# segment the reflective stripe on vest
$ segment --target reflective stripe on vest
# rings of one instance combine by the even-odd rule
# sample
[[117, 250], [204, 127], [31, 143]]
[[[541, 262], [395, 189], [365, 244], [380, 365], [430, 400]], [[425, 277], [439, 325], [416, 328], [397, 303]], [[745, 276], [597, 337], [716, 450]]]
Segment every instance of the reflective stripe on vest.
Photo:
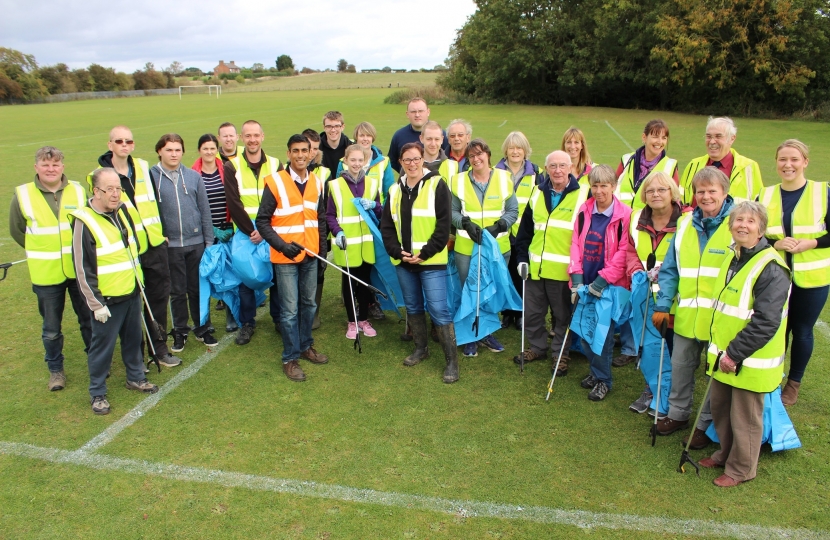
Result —
[[735, 256], [733, 252], [724, 261], [716, 281], [716, 290], [720, 291], [717, 298], [711, 326], [711, 340], [707, 356], [708, 363], [707, 370], [716, 380], [734, 387], [761, 393], [771, 392], [780, 385], [785, 357], [785, 337], [788, 313], [788, 299], [784, 304], [780, 326], [773, 337], [750, 356], [744, 360], [739, 374], [723, 373], [720, 369], [712, 374], [712, 368], [720, 351], [725, 351], [730, 343], [749, 323], [754, 312], [752, 308], [754, 304], [753, 289], [759, 275], [768, 264], [778, 264], [788, 272], [784, 259], [770, 246], [757, 254], [734, 275], [730, 281], [726, 282], [730, 264]]
[[138, 258], [138, 246], [123, 209], [119, 208], [117, 216], [123, 228], [129, 232], [128, 239], [129, 251], [124, 245], [121, 232], [108, 217], [102, 216], [92, 209], [87, 207], [73, 212], [73, 216], [83, 221], [90, 231], [96, 243], [98, 289], [102, 296], [108, 297], [115, 296], [124, 296], [133, 292], [135, 288], [136, 276], [133, 269], [134, 264], [139, 279], [143, 280], [143, 274]]
[[[614, 193], [620, 201], [629, 206], [635, 210], [644, 208], [645, 205], [639, 196], [639, 192], [634, 190], [634, 176], [633, 172], [634, 164], [633, 153], [623, 155], [621, 160], [624, 165], [624, 169], [618, 178], [617, 186]], [[671, 179], [674, 171], [677, 166], [677, 160], [664, 156], [645, 177], [641, 181], [640, 186], [653, 173], [659, 171], [665, 172]]]
[[[418, 195], [411, 208], [411, 254], [416, 257], [432, 236], [436, 227], [435, 204], [436, 190], [439, 182], [443, 181], [440, 177], [434, 176], [427, 179], [419, 190]], [[396, 228], [399, 244], [404, 245], [401, 237], [400, 208], [402, 196], [401, 185], [397, 182], [390, 187], [389, 194], [390, 213]], [[445, 245], [442, 250], [426, 261], [428, 265], [448, 264], [448, 251]], [[400, 259], [391, 258], [392, 262], [395, 266], [400, 264]]]
[[451, 182], [458, 173], [459, 169], [459, 165], [457, 161], [448, 158], [443, 161], [439, 166], [438, 172], [446, 181], [451, 186]]
[[[671, 239], [674, 237], [675, 233], [671, 232], [665, 234], [658, 245], [656, 250], [652, 251], [652, 236], [645, 231], [637, 229], [638, 224], [642, 213], [642, 209], [633, 212], [630, 224], [630, 235], [634, 244], [635, 249], [644, 269], [647, 269], [648, 260], [648, 256], [654, 253], [656, 260], [656, 265], [661, 265], [665, 259]], [[651, 284], [651, 288], [655, 301], [659, 288], [659, 283], [655, 282]], [[672, 306], [672, 314], [676, 309], [676, 301]]]
[[[763, 186], [760, 170], [756, 162], [739, 154], [734, 149], [730, 150], [734, 158], [734, 162], [730, 177], [729, 195], [733, 197], [735, 204], [744, 200], [755, 200]], [[694, 191], [692, 183], [695, 174], [707, 164], [710, 156], [706, 155], [693, 159], [684, 170], [680, 184], [684, 205], [690, 205], [694, 199]]]
[[75, 274], [72, 258], [72, 234], [69, 215], [75, 211], [86, 206], [86, 194], [79, 182], [69, 181], [66, 187], [62, 190], [58, 217], [44, 198], [43, 192], [32, 182], [17, 187], [16, 192], [21, 213], [26, 220], [25, 247], [31, 282], [36, 285], [54, 285], [62, 283], [68, 278], [75, 279]]
[[728, 218], [724, 220], [709, 240], [701, 253], [697, 231], [692, 224], [692, 214], [686, 214], [679, 219], [675, 241], [676, 260], [679, 276], [677, 291], [677, 302], [678, 306], [674, 326], [675, 332], [682, 336], [707, 341], [709, 337], [709, 328], [712, 315], [714, 287], [722, 262], [728, 255], [732, 238], [728, 225]]
[[[791, 215], [791, 231], [794, 238], [814, 239], [826, 234], [825, 217], [827, 213], [827, 183], [808, 180], [804, 190]], [[830, 248], [816, 248], [792, 255], [793, 267], [793, 281], [801, 288], [815, 288], [830, 284]], [[769, 219], [766, 236], [777, 240], [785, 238], [781, 194], [781, 184], [763, 188], [759, 196], [760, 202], [767, 208]], [[782, 251], [778, 251], [783, 258], [787, 255]]]
[[549, 279], [568, 282], [569, 277], [567, 269], [570, 262], [570, 247], [578, 210], [587, 200], [590, 190], [587, 186], [580, 184], [579, 189], [571, 191], [562, 198], [559, 204], [552, 212], [548, 213], [543, 191], [536, 186], [533, 191], [528, 204], [532, 210], [534, 233], [528, 250], [530, 275], [530, 279]]
[[[502, 218], [506, 202], [513, 193], [513, 184], [508, 172], [500, 169], [490, 169], [492, 174], [483, 198], [483, 205], [479, 201], [472, 183], [471, 170], [457, 174], [451, 184], [452, 192], [461, 201], [461, 211], [463, 215], [470, 217], [471, 221], [483, 229], [493, 224]], [[471, 256], [474, 243], [465, 230], [460, 228], [456, 233], [455, 252]], [[501, 253], [505, 253], [510, 250], [509, 231], [499, 233], [496, 237]]]
[[523, 176], [515, 187], [515, 193], [518, 205], [518, 218], [511, 228], [511, 234], [517, 237], [522, 215], [527, 205], [534, 188], [536, 185], [536, 174]]
[[[346, 179], [341, 177], [330, 182], [329, 190], [335, 205], [338, 223], [345, 233], [347, 241], [348, 262], [351, 267], [359, 266], [364, 262], [371, 264], [375, 263], [374, 237], [352, 201], [353, 196]], [[365, 177], [364, 193], [363, 198], [374, 200], [378, 195], [380, 183], [376, 178]], [[335, 263], [341, 266], [346, 265], [346, 258], [343, 250], [333, 243], [332, 250]]]
[[[322, 182], [314, 173], [309, 173], [303, 194], [301, 194], [290, 174], [284, 170], [278, 172], [276, 176], [269, 175], [264, 178], [264, 183], [270, 190], [276, 201], [276, 207], [271, 218], [272, 229], [287, 243], [296, 242], [315, 253], [319, 253], [318, 201], [323, 188]], [[296, 264], [305, 259], [306, 254], [303, 250], [293, 261], [272, 247], [270, 247], [271, 262], [278, 264]]]
[[262, 193], [265, 187], [264, 179], [268, 176], [275, 176], [280, 165], [279, 159], [265, 155], [266, 159], [259, 171], [258, 177], [254, 176], [253, 172], [244, 159], [238, 152], [237, 156], [230, 160], [234, 165], [236, 171], [235, 176], [237, 183], [240, 197], [240, 201], [246, 212], [253, 221], [256, 217], [261, 199]]

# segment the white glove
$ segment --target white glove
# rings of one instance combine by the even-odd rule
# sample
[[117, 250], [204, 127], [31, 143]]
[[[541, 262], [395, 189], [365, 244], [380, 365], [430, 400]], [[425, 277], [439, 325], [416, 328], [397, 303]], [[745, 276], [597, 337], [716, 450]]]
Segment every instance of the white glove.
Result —
[[656, 283], [658, 280], [659, 272], [661, 265], [656, 265], [656, 266], [652, 268], [653, 269], [647, 271], [648, 279], [651, 283]]
[[361, 198], [360, 201], [361, 204], [364, 209], [369, 210], [374, 209], [376, 205], [376, 201], [364, 198]]
[[106, 323], [111, 314], [107, 306], [103, 306], [103, 307], [99, 309], [94, 311], [94, 315], [95, 319], [102, 323]]
[[347, 244], [346, 240], [346, 236], [344, 232], [340, 231], [336, 236], [335, 241], [335, 245], [342, 250], [345, 250]]
[[528, 263], [524, 262], [519, 262], [517, 268], [517, 272], [520, 277], [522, 280], [526, 280], [528, 277]]
[[576, 304], [579, 298], [578, 293], [579, 286], [572, 286], [571, 289], [571, 302], [572, 304]]

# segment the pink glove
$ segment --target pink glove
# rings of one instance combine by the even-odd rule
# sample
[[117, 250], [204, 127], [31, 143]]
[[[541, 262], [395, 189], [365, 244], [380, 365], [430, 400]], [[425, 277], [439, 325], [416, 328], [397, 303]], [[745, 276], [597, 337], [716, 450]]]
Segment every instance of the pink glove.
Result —
[[656, 283], [658, 281], [659, 269], [660, 271], [661, 264], [657, 264], [653, 269], [647, 271], [648, 280], [652, 283]]

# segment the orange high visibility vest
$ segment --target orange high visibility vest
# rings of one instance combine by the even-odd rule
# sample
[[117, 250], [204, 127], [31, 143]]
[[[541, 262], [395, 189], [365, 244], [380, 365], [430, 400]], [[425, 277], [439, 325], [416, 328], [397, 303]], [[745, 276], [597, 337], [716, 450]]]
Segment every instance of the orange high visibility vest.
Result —
[[[271, 219], [271, 225], [273, 229], [286, 243], [297, 242], [315, 253], [319, 251], [318, 206], [319, 197], [323, 187], [321, 179], [309, 171], [304, 193], [301, 194], [290, 174], [283, 170], [278, 173], [276, 177], [269, 175], [265, 178], [265, 183], [275, 198], [277, 205]], [[301, 252], [293, 261], [271, 247], [270, 252], [271, 263], [280, 264], [296, 264], [302, 261], [306, 255], [305, 251]]]

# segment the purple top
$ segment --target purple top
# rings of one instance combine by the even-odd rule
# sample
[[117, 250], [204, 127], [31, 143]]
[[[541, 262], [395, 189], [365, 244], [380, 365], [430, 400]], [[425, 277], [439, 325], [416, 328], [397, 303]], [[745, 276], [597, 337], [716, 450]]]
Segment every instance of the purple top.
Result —
[[[326, 216], [326, 221], [330, 232], [332, 236], [336, 236], [342, 229], [337, 220], [337, 212], [331, 189], [329, 189]], [[365, 190], [365, 178], [362, 173], [357, 183], [348, 175], [348, 171], [343, 171], [340, 176], [345, 179], [353, 197], [363, 198]], [[380, 192], [375, 196], [375, 206], [373, 210], [379, 222], [382, 214], [382, 206], [380, 200]], [[343, 201], [346, 203], [351, 201]]]

